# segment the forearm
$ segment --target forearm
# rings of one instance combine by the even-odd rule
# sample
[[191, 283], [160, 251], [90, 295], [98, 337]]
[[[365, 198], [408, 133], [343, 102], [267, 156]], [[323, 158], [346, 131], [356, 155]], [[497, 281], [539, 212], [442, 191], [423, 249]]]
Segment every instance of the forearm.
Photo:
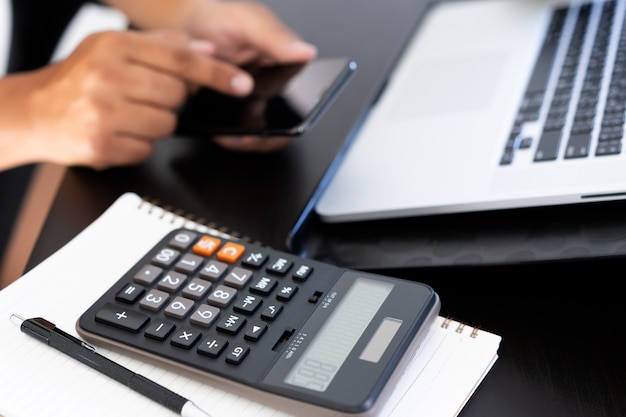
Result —
[[23, 75], [13, 75], [0, 79], [0, 171], [36, 161], [35, 151], [30, 140], [29, 130], [32, 125], [27, 105], [29, 98], [28, 89], [28, 80]]
[[125, 13], [131, 22], [136, 26], [142, 29], [185, 28], [189, 17], [192, 16], [201, 3], [206, 3], [216, 1], [214, 0], [102, 0], [102, 2], [120, 10]]

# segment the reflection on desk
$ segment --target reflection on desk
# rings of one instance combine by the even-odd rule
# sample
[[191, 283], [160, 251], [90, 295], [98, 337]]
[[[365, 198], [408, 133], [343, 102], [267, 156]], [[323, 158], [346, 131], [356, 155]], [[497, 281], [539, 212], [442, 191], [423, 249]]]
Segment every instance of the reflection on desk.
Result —
[[295, 250], [316, 259], [348, 267], [365, 269], [466, 266], [481, 266], [602, 259], [618, 257], [626, 259], [626, 222], [623, 214], [626, 210], [626, 201], [612, 202], [442, 215], [337, 224], [325, 224], [314, 214], [296, 240]]

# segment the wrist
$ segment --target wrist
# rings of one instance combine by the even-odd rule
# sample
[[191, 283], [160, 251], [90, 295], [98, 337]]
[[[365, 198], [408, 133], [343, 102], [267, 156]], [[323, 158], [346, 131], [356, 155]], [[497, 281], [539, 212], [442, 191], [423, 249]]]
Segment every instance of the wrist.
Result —
[[207, 39], [210, 34], [206, 33], [207, 30], [211, 25], [206, 21], [216, 15], [216, 13], [213, 9], [217, 8], [221, 2], [220, 0], [192, 0], [189, 5], [185, 9], [185, 14], [181, 17], [180, 24], [180, 28], [185, 31], [194, 38]]
[[32, 139], [34, 135], [31, 128], [32, 124], [28, 103], [30, 95], [27, 85], [29, 81], [22, 75], [10, 75], [0, 80], [0, 171], [38, 161], [36, 155], [37, 151]]

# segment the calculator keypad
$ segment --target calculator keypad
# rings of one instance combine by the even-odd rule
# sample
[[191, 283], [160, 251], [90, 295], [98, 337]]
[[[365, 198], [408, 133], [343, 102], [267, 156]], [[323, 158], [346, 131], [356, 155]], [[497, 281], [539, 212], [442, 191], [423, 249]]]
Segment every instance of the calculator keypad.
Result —
[[[244, 361], [298, 292], [299, 286], [313, 273], [313, 267], [300, 258], [290, 258], [280, 252], [276, 253], [254, 245], [248, 245], [188, 230], [182, 229], [160, 243], [120, 281], [121, 286], [114, 298], [117, 303], [107, 302], [94, 314], [96, 322], [141, 335], [145, 338], [231, 364], [238, 365]], [[305, 297], [303, 302], [310, 303]]]

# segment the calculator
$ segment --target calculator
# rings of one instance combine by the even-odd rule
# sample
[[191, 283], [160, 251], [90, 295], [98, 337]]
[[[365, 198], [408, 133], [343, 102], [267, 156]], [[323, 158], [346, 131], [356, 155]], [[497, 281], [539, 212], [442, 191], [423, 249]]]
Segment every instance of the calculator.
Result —
[[114, 345], [196, 371], [220, 381], [230, 381], [244, 387], [275, 394], [287, 400], [344, 415], [368, 415], [393, 388], [393, 384], [414, 354], [440, 310], [439, 295], [429, 286], [422, 283], [342, 268], [262, 246], [188, 229], [177, 229], [166, 235], [133, 266], [80, 317], [77, 323], [77, 332], [86, 339]]

